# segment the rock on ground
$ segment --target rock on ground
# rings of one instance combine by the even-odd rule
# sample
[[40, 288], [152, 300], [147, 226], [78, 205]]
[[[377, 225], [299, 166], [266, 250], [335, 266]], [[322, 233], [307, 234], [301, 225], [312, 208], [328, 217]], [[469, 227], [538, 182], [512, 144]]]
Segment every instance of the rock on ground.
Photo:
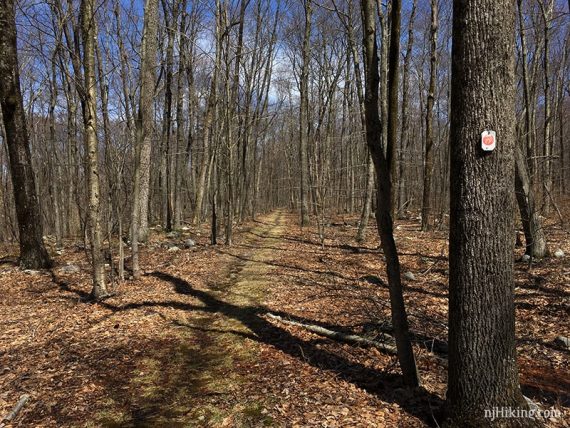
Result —
[[76, 265], [72, 264], [68, 264], [68, 265], [62, 267], [60, 270], [61, 273], [70, 274], [78, 273], [80, 272], [80, 268]]

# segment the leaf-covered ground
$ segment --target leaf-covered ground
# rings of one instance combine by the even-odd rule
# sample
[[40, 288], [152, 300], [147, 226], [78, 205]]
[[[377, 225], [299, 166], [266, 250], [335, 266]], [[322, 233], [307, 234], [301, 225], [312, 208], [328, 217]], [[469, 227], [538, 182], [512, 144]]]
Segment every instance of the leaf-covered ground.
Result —
[[[405, 292], [423, 386], [412, 392], [401, 386], [396, 359], [373, 348], [361, 348], [333, 341], [266, 316], [267, 311], [288, 319], [373, 338], [389, 328], [389, 309], [383, 262], [372, 223], [362, 248], [354, 242], [356, 218], [336, 218], [326, 225], [324, 247], [315, 228], [299, 229], [296, 215], [277, 211], [237, 228], [233, 247], [208, 245], [207, 228], [187, 228], [179, 237], [169, 238], [157, 230], [143, 250], [142, 264], [147, 270], [141, 280], [116, 284], [114, 296], [97, 305], [86, 301], [90, 286], [89, 267], [85, 250], [70, 241], [56, 258], [57, 266], [50, 272], [22, 272], [5, 256], [0, 264], [0, 418], [8, 413], [24, 392], [32, 396], [15, 421], [14, 426], [160, 427], [213, 426], [421, 427], [432, 425], [444, 398], [446, 381], [447, 291], [447, 241], [445, 232], [420, 233], [417, 221], [398, 221], [396, 235], [404, 272], [410, 272], [414, 278], [405, 280]], [[554, 407], [566, 413], [564, 418], [547, 421], [548, 426], [566, 426], [570, 415], [570, 379], [567, 366], [570, 353], [553, 343], [557, 335], [569, 336], [570, 246], [567, 233], [554, 226], [547, 229], [552, 249], [562, 248], [567, 256], [540, 261], [528, 269], [528, 263], [516, 262], [517, 339], [523, 392], [546, 409]], [[197, 246], [183, 250], [182, 244], [190, 236]], [[80, 272], [66, 273], [65, 264], [78, 265]], [[180, 251], [167, 251], [172, 244], [179, 244]]]

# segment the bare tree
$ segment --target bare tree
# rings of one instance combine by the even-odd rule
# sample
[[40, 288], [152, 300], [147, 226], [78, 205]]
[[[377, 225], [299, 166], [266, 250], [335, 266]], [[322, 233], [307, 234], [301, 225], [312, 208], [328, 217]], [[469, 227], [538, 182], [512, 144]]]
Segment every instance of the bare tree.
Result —
[[300, 103], [300, 112], [299, 131], [300, 137], [299, 142], [300, 164], [300, 181], [301, 225], [309, 225], [309, 208], [308, 204], [309, 184], [308, 140], [309, 136], [309, 96], [308, 92], [309, 68], [311, 49], [312, 9], [312, 0], [303, 0], [304, 10], [304, 30], [302, 52], [302, 61], [299, 81]]
[[93, 298], [98, 299], [103, 298], [108, 294], [105, 279], [104, 260], [101, 252], [102, 248], [101, 210], [100, 192], [99, 153], [97, 131], [97, 110], [95, 68], [95, 48], [97, 41], [94, 0], [82, 0], [80, 13], [82, 45], [83, 49], [83, 64], [84, 84], [80, 91], [84, 128], [84, 142], [86, 157], [86, 170], [88, 185], [88, 217], [92, 264], [93, 287], [91, 293]]
[[19, 233], [20, 251], [20, 263], [24, 268], [34, 269], [47, 268], [52, 264], [43, 242], [43, 235], [42, 224], [32, 165], [28, 134], [21, 92], [17, 52], [14, 0], [5, 0], [0, 5], [0, 52], [0, 101], [10, 164]]
[[[384, 152], [380, 138], [380, 120], [378, 108], [378, 86], [379, 82], [375, 16], [375, 2], [371, 0], [362, 0], [366, 78], [365, 89], [366, 139], [374, 162], [378, 184], [377, 198], [378, 202], [376, 216], [378, 231], [385, 256], [389, 287], [392, 318], [399, 360], [405, 383], [411, 386], [416, 386], [420, 383], [411, 343], [402, 289], [399, 259], [393, 234], [393, 224], [391, 214], [391, 183], [388, 159]], [[391, 83], [397, 84], [392, 78]]]
[[438, 22], [438, 0], [431, 0], [431, 16], [430, 39], [430, 74], [427, 98], [426, 119], [426, 135], [423, 186], [422, 211], [421, 230], [425, 231], [429, 230], [430, 226], [431, 207], [432, 203], [431, 185], [433, 170], [433, 150], [434, 146], [433, 123], [433, 109], [435, 97], [437, 73], [437, 44]]
[[142, 59], [140, 77], [141, 82], [139, 108], [136, 123], [135, 170], [134, 175], [133, 206], [131, 228], [133, 277], [136, 279], [140, 277], [139, 255], [139, 240], [145, 241], [148, 234], [148, 209], [150, 178], [151, 157], [151, 141], [153, 129], [153, 104], [155, 80], [155, 67], [157, 48], [156, 36], [158, 29], [158, 0], [146, 0], [141, 52]]
[[412, 58], [412, 52], [414, 44], [414, 25], [416, 14], [417, 0], [413, 0], [411, 11], [408, 24], [408, 37], [405, 55], [403, 65], [402, 90], [401, 123], [402, 121], [401, 131], [399, 157], [399, 179], [397, 184], [398, 194], [398, 211], [400, 211], [405, 207], [406, 203], [404, 196], [405, 183], [404, 174], [404, 154], [408, 149], [411, 140], [410, 131], [410, 102], [409, 98], [410, 74], [410, 66]]
[[517, 145], [514, 152], [515, 160], [515, 191], [525, 238], [526, 249], [524, 253], [533, 258], [539, 259], [545, 257], [548, 253], [548, 248], [541, 220], [538, 213], [534, 196], [534, 192], [531, 186], [531, 182], [525, 157], [521, 149]]
[[[400, 57], [400, 38], [401, 16], [401, 0], [392, 0], [390, 12], [390, 38], [388, 54], [387, 97], [387, 117], [386, 156], [390, 173], [390, 178], [392, 183], [398, 183], [397, 152], [398, 116], [399, 79]], [[396, 198], [391, 197], [390, 202], [392, 215], [396, 212], [397, 208], [395, 204]]]
[[550, 31], [554, 2], [553, 0], [542, 0], [537, 2], [541, 10], [543, 25], [543, 53], [542, 62], [544, 82], [543, 84], [544, 90], [544, 129], [543, 138], [544, 174], [543, 172], [545, 190], [544, 195], [544, 206], [546, 215], [550, 214], [551, 205], [550, 194], [552, 190], [552, 150], [553, 146], [552, 129], [551, 87], [551, 80], [549, 62], [550, 64]]
[[203, 144], [203, 150], [202, 157], [199, 168], [196, 192], [196, 200], [195, 209], [193, 215], [193, 224], [198, 223], [202, 217], [203, 200], [207, 190], [207, 180], [209, 171], [211, 171], [210, 165], [213, 159], [212, 143], [213, 137], [212, 127], [215, 117], [217, 105], [218, 89], [218, 81], [220, 72], [221, 60], [221, 46], [224, 30], [221, 25], [221, 6], [219, 0], [216, 0], [216, 27], [215, 31], [216, 37], [216, 50], [214, 67], [210, 83], [210, 91], [208, 95], [206, 108], [204, 113], [202, 142]]

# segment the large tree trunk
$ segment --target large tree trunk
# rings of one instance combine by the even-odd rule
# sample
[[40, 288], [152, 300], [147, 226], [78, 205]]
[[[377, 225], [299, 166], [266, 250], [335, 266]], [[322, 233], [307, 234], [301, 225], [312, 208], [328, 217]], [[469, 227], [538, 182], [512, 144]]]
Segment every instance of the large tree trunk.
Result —
[[[453, 23], [451, 110], [450, 238], [449, 355], [446, 426], [474, 427], [497, 426], [484, 413], [498, 407], [527, 408], [519, 387], [515, 342], [513, 259], [513, 207], [515, 127], [514, 46], [514, 3], [509, 0], [454, 0]], [[497, 148], [485, 153], [481, 148], [481, 132], [490, 129], [497, 131]], [[523, 419], [501, 419], [501, 426], [521, 426]]]
[[0, 101], [10, 164], [19, 233], [20, 251], [20, 263], [24, 268], [35, 269], [46, 268], [50, 266], [51, 262], [43, 242], [43, 234], [40, 209], [36, 189], [22, 97], [21, 93], [17, 53], [14, 0], [5, 0], [0, 3], [0, 53]]
[[421, 231], [428, 231], [430, 227], [430, 220], [432, 208], [432, 203], [431, 180], [433, 172], [433, 148], [434, 144], [433, 129], [433, 109], [435, 97], [436, 85], [437, 63], [437, 42], [438, 20], [438, 0], [431, 0], [430, 62], [430, 77], [427, 98], [426, 121], [426, 133], [425, 156], [423, 183], [422, 214], [421, 215]]
[[83, 49], [84, 86], [81, 90], [84, 130], [84, 146], [86, 157], [86, 171], [88, 186], [88, 224], [91, 249], [93, 286], [91, 294], [93, 298], [99, 299], [107, 295], [105, 280], [104, 261], [101, 251], [102, 241], [99, 171], [99, 164], [97, 129], [97, 111], [95, 69], [95, 44], [97, 40], [97, 34], [95, 25], [94, 0], [83, 0], [81, 4], [81, 26]]
[[[393, 226], [391, 214], [391, 184], [389, 165], [381, 143], [380, 134], [381, 127], [378, 106], [378, 87], [379, 81], [375, 18], [375, 0], [362, 0], [366, 75], [365, 94], [366, 139], [375, 167], [378, 184], [376, 219], [382, 247], [386, 258], [386, 267], [388, 279], [392, 318], [399, 362], [405, 383], [410, 386], [419, 386], [419, 377], [411, 344], [402, 288], [399, 259], [393, 235]], [[395, 137], [396, 127], [392, 127], [391, 139]]]

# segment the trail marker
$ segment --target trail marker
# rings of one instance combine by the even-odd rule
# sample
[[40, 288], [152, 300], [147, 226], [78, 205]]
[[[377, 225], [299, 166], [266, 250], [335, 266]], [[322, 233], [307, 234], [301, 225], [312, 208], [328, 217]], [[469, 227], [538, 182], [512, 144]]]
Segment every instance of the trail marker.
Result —
[[496, 145], [496, 132], [491, 130], [486, 130], [481, 133], [481, 147], [483, 151], [492, 151], [495, 149]]

